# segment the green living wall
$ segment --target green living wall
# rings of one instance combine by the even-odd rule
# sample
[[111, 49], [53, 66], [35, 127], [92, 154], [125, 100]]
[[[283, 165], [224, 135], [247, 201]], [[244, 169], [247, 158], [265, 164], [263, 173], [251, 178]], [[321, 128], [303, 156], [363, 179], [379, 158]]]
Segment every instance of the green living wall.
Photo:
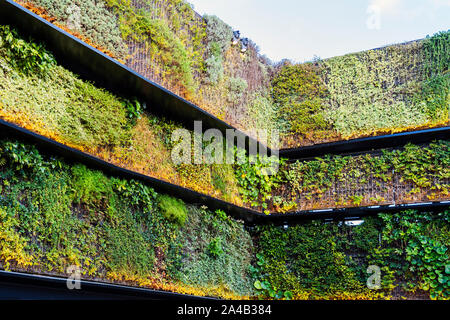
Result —
[[[410, 211], [367, 218], [362, 225], [352, 227], [340, 222], [311, 222], [300, 225], [282, 227], [272, 226], [246, 227], [220, 210], [213, 212], [204, 206], [187, 204], [175, 198], [162, 194], [139, 182], [114, 178], [76, 163], [69, 163], [38, 151], [35, 147], [13, 140], [1, 140], [0, 145], [0, 265], [2, 269], [64, 276], [68, 266], [75, 265], [81, 267], [83, 279], [113, 282], [177, 292], [226, 298], [293, 299], [382, 299], [425, 298], [446, 299], [450, 296], [449, 227], [450, 211], [427, 213]], [[369, 276], [367, 269], [372, 264], [381, 269], [381, 287], [375, 290], [368, 289], [366, 283]]]
[[19, 2], [28, 8], [101, 49], [152, 80], [195, 103], [205, 110], [248, 133], [255, 128], [280, 130], [282, 139], [281, 147], [295, 147], [352, 138], [447, 125], [449, 106], [449, 81], [448, 76], [449, 32], [442, 32], [423, 40], [321, 60], [298, 64], [285, 60], [279, 63], [274, 63], [259, 54], [256, 45], [251, 43], [248, 51], [242, 55], [239, 46], [231, 46], [232, 28], [215, 16], [199, 17], [187, 2], [180, 0], [125, 1], [121, 0], [80, 1], [31, 0]]
[[[22, 38], [9, 26], [0, 26], [0, 118], [119, 166], [242, 206], [256, 208], [266, 212], [289, 212], [313, 209], [389, 204], [448, 199], [449, 179], [449, 151], [448, 142], [442, 141], [425, 146], [408, 145], [402, 150], [384, 150], [378, 154], [369, 154], [354, 156], [325, 156], [309, 161], [286, 163], [283, 158], [275, 163], [279, 169], [275, 175], [265, 176], [266, 158], [259, 158], [256, 163], [230, 164], [175, 164], [172, 160], [171, 153], [177, 141], [171, 141], [171, 134], [182, 126], [152, 114], [152, 106], [141, 103], [135, 98], [121, 97], [80, 79], [73, 73], [59, 66], [51, 54], [43, 46]], [[305, 77], [313, 77], [307, 90], [321, 94], [325, 91], [311, 69], [301, 69]], [[281, 81], [288, 87], [279, 88], [279, 97], [289, 96], [289, 82]], [[291, 72], [286, 73], [286, 77], [293, 77], [299, 70], [297, 65]], [[241, 150], [236, 153], [248, 160]]]
[[[3, 269], [63, 275], [70, 264], [80, 266], [86, 279], [117, 282], [176, 292], [231, 298], [331, 299], [416, 297], [446, 299], [449, 295], [448, 212], [432, 213], [405, 212], [366, 219], [362, 226], [350, 227], [342, 223], [314, 222], [298, 226], [249, 228], [227, 217], [227, 212], [212, 211], [201, 205], [186, 204], [168, 195], [161, 195], [142, 183], [109, 177], [78, 164], [71, 164], [41, 153], [34, 148], [16, 141], [2, 141], [0, 147], [0, 262]], [[448, 123], [448, 31], [422, 41], [302, 64], [284, 63], [273, 65], [258, 55], [254, 45], [245, 55], [229, 43], [231, 28], [215, 16], [199, 20], [184, 1], [167, 1], [168, 8], [159, 1], [146, 1], [141, 8], [128, 1], [36, 1], [29, 8], [103, 49], [109, 54], [154, 76], [170, 88], [238, 127], [281, 128], [285, 146], [304, 145], [364, 135], [442, 125]], [[390, 203], [389, 191], [400, 186], [394, 200], [408, 202], [448, 199], [449, 161], [448, 140], [352, 157], [326, 156], [309, 161], [287, 163], [281, 158], [279, 174], [269, 177], [262, 174], [265, 158], [253, 165], [174, 165], [169, 157], [173, 144], [169, 136], [180, 125], [152, 114], [152, 107], [133, 97], [120, 97], [81, 79], [59, 65], [45, 47], [22, 37], [9, 27], [0, 25], [0, 117], [6, 120], [117, 165], [240, 205], [283, 212], [305, 209]], [[379, 290], [369, 290], [366, 285], [368, 265], [380, 266], [383, 284]], [[141, 61], [154, 61], [151, 71]], [[336, 187], [342, 187], [345, 191], [336, 193]], [[76, 14], [83, 22], [77, 25]], [[152, 43], [155, 33], [161, 36]]]

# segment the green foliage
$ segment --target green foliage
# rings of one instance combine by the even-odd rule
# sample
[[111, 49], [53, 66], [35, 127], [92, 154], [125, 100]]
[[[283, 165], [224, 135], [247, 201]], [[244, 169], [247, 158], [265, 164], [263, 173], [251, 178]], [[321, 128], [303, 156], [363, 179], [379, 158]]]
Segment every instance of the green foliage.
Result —
[[325, 102], [326, 110], [325, 118], [332, 123], [334, 128], [345, 137], [357, 136], [383, 130], [397, 130], [401, 128], [416, 127], [428, 123], [430, 119], [422, 103], [415, 103], [411, 98], [418, 90], [423, 75], [421, 70], [422, 54], [420, 42], [414, 42], [409, 44], [393, 46], [333, 58], [323, 61], [321, 65], [323, 78], [329, 93], [328, 97]]
[[290, 183], [290, 189], [292, 193], [301, 193], [316, 190], [323, 191], [331, 187], [342, 178], [345, 167], [349, 161], [349, 157], [333, 156], [335, 157], [327, 156], [323, 158], [316, 158], [315, 160], [307, 161], [297, 161], [290, 166], [287, 174], [287, 178]]
[[231, 27], [229, 26], [216, 16], [205, 15], [204, 18], [206, 20], [207, 24], [206, 30], [207, 34], [206, 39], [210, 47], [209, 48], [210, 55], [217, 55], [217, 46], [222, 54], [226, 52], [230, 46], [233, 34]]
[[257, 263], [261, 277], [261, 285], [266, 281], [270, 284], [270, 289], [276, 292], [291, 292], [294, 296], [306, 291], [310, 292], [312, 299], [350, 291], [360, 292], [364, 286], [358, 280], [355, 273], [347, 263], [344, 252], [340, 248], [337, 225], [327, 225], [320, 222], [312, 222], [307, 224], [290, 227], [286, 230], [271, 226], [258, 228], [260, 258]]
[[363, 224], [353, 227], [348, 227], [341, 223], [331, 223], [313, 222], [302, 225], [292, 226], [286, 229], [270, 226], [259, 227], [257, 231], [258, 240], [258, 250], [256, 263], [251, 269], [257, 280], [254, 285], [261, 292], [271, 289], [278, 293], [288, 289], [293, 295], [316, 299], [321, 298], [344, 296], [370, 297], [374, 292], [370, 292], [365, 286], [369, 275], [366, 271], [369, 265], [375, 265], [381, 268], [382, 283], [378, 294], [388, 294], [397, 287], [395, 297], [415, 297], [423, 291], [427, 291], [432, 299], [448, 299], [450, 292], [448, 270], [449, 210], [437, 214], [420, 212], [410, 210], [396, 214], [383, 214], [379, 217], [366, 218]]
[[404, 150], [400, 151], [397, 150], [392, 153], [392, 161], [394, 169], [401, 174], [402, 180], [412, 182], [417, 188], [428, 188], [432, 190], [441, 189], [443, 188], [448, 190], [449, 185], [437, 185], [433, 182], [436, 179], [441, 181], [450, 177], [450, 142], [446, 141], [439, 141], [430, 144], [428, 147], [422, 147], [410, 144], [406, 145]]
[[282, 174], [277, 174], [277, 170], [284, 165], [284, 160], [271, 157], [262, 157], [259, 155], [250, 155], [248, 158], [244, 150], [238, 150], [237, 155], [238, 159], [244, 159], [235, 166], [235, 170], [236, 178], [239, 184], [240, 188], [239, 190], [243, 198], [244, 202], [248, 203], [253, 207], [262, 207], [266, 213], [268, 206], [267, 201], [271, 199], [273, 189], [279, 186], [282, 178]]
[[97, 203], [106, 197], [110, 195], [111, 191], [111, 185], [108, 178], [104, 174], [99, 171], [94, 171], [90, 170], [83, 165], [74, 165], [71, 170], [73, 176], [72, 183], [72, 187], [74, 194], [74, 203]]
[[152, 58], [158, 61], [158, 65], [162, 70], [164, 79], [176, 87], [181, 83], [189, 94], [193, 94], [195, 90], [194, 84], [192, 67], [194, 64], [193, 58], [188, 52], [186, 47], [181, 39], [177, 37], [175, 31], [172, 31], [165, 20], [152, 18], [151, 13], [142, 9], [138, 9], [133, 6], [127, 0], [106, 0], [107, 6], [111, 8], [114, 13], [118, 15], [120, 29], [124, 40], [131, 38], [137, 41], [141, 41], [149, 45]]
[[143, 113], [145, 108], [145, 104], [143, 105], [135, 98], [132, 100], [124, 99], [123, 103], [125, 107], [127, 114], [127, 118], [130, 119], [130, 120], [133, 125], [135, 124], [137, 120], [141, 118], [141, 114]]
[[288, 124], [288, 130], [297, 133], [305, 133], [316, 130], [323, 130], [328, 128], [328, 123], [324, 120], [323, 110], [324, 108], [322, 99], [327, 95], [326, 88], [319, 77], [316, 68], [310, 64], [297, 64], [295, 65], [285, 64], [272, 80], [272, 96], [275, 104], [279, 105], [279, 114]]
[[[106, 248], [107, 265], [110, 269], [125, 272], [129, 274], [135, 274], [139, 276], [146, 276], [152, 273], [155, 260], [154, 249], [152, 243], [147, 241], [136, 220], [130, 211], [123, 207], [117, 206], [115, 216], [119, 223], [110, 223], [106, 224], [105, 229], [108, 245]], [[125, 204], [120, 205], [124, 206]]]
[[[343, 182], [349, 188], [357, 190], [362, 185], [370, 183], [379, 187], [384, 183], [393, 181], [394, 174], [400, 183], [410, 183], [413, 187], [410, 193], [429, 192], [440, 192], [444, 195], [448, 194], [449, 185], [445, 182], [449, 176], [450, 154], [448, 141], [437, 141], [425, 146], [407, 144], [404, 148], [390, 151], [384, 150], [382, 154], [377, 155], [343, 156], [327, 156], [306, 161], [299, 161], [289, 164], [285, 171], [289, 190], [293, 199], [302, 196], [309, 200], [314, 196], [322, 197], [324, 193], [339, 189]], [[365, 194], [354, 194], [350, 192], [347, 199], [340, 200], [349, 200], [355, 205], [359, 206], [364, 199]], [[407, 196], [398, 193], [396, 197]], [[370, 199], [376, 201], [384, 199], [380, 199]]]
[[[0, 260], [2, 267], [18, 271], [31, 265], [42, 273], [51, 272], [64, 275], [67, 267], [74, 264], [81, 267], [82, 277], [112, 280], [134, 279], [141, 284], [148, 284], [161, 278], [173, 288], [185, 292], [184, 286], [203, 288], [196, 293], [210, 294], [208, 288], [218, 288], [215, 294], [233, 294], [252, 295], [253, 291], [247, 271], [251, 261], [252, 243], [249, 233], [243, 229], [243, 225], [230, 218], [222, 211], [212, 212], [203, 208], [185, 205], [173, 198], [156, 194], [153, 189], [137, 181], [109, 178], [97, 171], [92, 171], [81, 165], [70, 166], [38, 153], [35, 148], [17, 142], [1, 141], [0, 146]], [[169, 222], [166, 217], [165, 209], [183, 212], [189, 221], [181, 228], [175, 223]], [[164, 209], [159, 208], [164, 201]], [[26, 173], [26, 177], [19, 174]]]
[[450, 295], [450, 281], [448, 269], [449, 254], [448, 250], [449, 230], [449, 223], [450, 211], [445, 211], [437, 215], [430, 213], [419, 213], [410, 210], [398, 215], [393, 215], [385, 214], [381, 216], [385, 226], [383, 230], [383, 247], [373, 256], [384, 257], [383, 263], [389, 267], [394, 273], [397, 279], [402, 280], [401, 285], [405, 290], [412, 291], [419, 289], [429, 291], [431, 298], [448, 298]]
[[160, 195], [158, 198], [158, 202], [159, 208], [164, 216], [170, 221], [176, 223], [181, 226], [185, 223], [187, 212], [186, 206], [183, 201], [166, 195]]
[[15, 167], [15, 170], [23, 173], [24, 174], [27, 170], [44, 172], [46, 168], [43, 165], [42, 158], [37, 149], [33, 148], [29, 148], [22, 143], [6, 141], [1, 144], [0, 151], [4, 156], [5, 158], [9, 160], [11, 165]]
[[415, 103], [424, 105], [428, 116], [432, 121], [447, 121], [448, 119], [450, 102], [450, 74], [446, 73], [448, 74], [442, 75], [438, 75], [426, 81], [421, 84], [421, 90], [417, 92], [413, 99]]
[[213, 186], [218, 190], [221, 191], [223, 196], [226, 201], [231, 201], [234, 197], [238, 196], [239, 191], [237, 189], [238, 184], [233, 166], [224, 164], [214, 164], [210, 166], [211, 172], [211, 178]]
[[137, 181], [133, 180], [128, 180], [112, 179], [113, 189], [116, 192], [131, 205], [135, 208], [141, 208], [144, 213], [152, 212], [154, 208], [154, 205], [156, 202], [157, 193], [151, 188]]
[[444, 74], [448, 72], [450, 61], [450, 31], [443, 31], [433, 35], [432, 37], [427, 37], [423, 43], [423, 47], [425, 58], [424, 68], [426, 76], [431, 77]]
[[[79, 79], [72, 73], [58, 66], [53, 66], [52, 71], [52, 76], [39, 79], [34, 75], [27, 76], [19, 74], [12, 70], [6, 73], [0, 73], [0, 86], [3, 93], [0, 99], [0, 110], [17, 116], [18, 124], [27, 126], [45, 123], [44, 134], [49, 132], [64, 137], [67, 143], [82, 145], [91, 148], [101, 146], [112, 146], [120, 144], [126, 137], [126, 124], [127, 124], [125, 107], [117, 97], [101, 89], [97, 88], [92, 84]], [[14, 58], [9, 64], [14, 65], [18, 63]]]
[[[248, 128], [266, 129], [269, 132], [273, 132], [276, 130], [280, 131], [282, 125], [279, 120], [279, 117], [277, 107], [273, 104], [272, 99], [268, 93], [262, 92], [255, 92], [250, 98], [247, 104], [247, 108], [250, 119], [247, 125]], [[276, 148], [276, 146], [271, 146], [272, 148]]]
[[218, 83], [223, 77], [224, 72], [223, 63], [223, 59], [221, 55], [222, 54], [212, 54], [209, 58], [205, 60], [205, 61], [207, 76], [208, 83], [214, 85]]
[[248, 86], [247, 81], [244, 79], [237, 77], [235, 78], [231, 78], [228, 80], [229, 92], [229, 101], [232, 103], [237, 103], [239, 102]]
[[16, 69], [20, 72], [26, 75], [38, 74], [39, 75], [47, 75], [50, 70], [57, 64], [52, 54], [45, 49], [43, 45], [21, 39], [16, 30], [12, 29], [8, 26], [0, 26], [0, 54], [4, 55], [7, 61]]
[[254, 283], [254, 287], [258, 293], [261, 298], [284, 299], [288, 300], [292, 299], [292, 292], [279, 290], [280, 291], [276, 292], [273, 287], [268, 280], [263, 279], [269, 275], [263, 273], [263, 269], [267, 268], [267, 264], [262, 254], [258, 253], [256, 255], [256, 266], [250, 266], [250, 270], [254, 279], [256, 279]]
[[77, 1], [69, 0], [32, 0], [33, 3], [45, 9], [50, 16], [56, 18], [58, 22], [66, 26], [73, 31], [81, 33], [99, 45], [113, 53], [120, 59], [125, 59], [128, 53], [126, 46], [120, 35], [119, 22], [117, 18], [113, 13], [109, 11], [104, 1], [92, 0]]
[[205, 206], [199, 207], [188, 206], [189, 214], [184, 227], [180, 229], [177, 240], [178, 246], [172, 246], [170, 250], [170, 274], [184, 283], [197, 286], [220, 287], [227, 291], [232, 291], [242, 295], [253, 295], [254, 291], [251, 278], [248, 272], [253, 257], [253, 244], [249, 233], [244, 228], [243, 224], [227, 217], [224, 221], [224, 213], [211, 212]]

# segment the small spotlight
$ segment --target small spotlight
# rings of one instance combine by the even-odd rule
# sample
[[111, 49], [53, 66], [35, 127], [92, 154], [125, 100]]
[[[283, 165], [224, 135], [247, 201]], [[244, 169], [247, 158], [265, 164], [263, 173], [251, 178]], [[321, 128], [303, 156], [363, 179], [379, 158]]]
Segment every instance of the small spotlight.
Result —
[[249, 40], [248, 38], [243, 38], [241, 41], [241, 52], [244, 53], [248, 50]]
[[364, 223], [364, 220], [347, 220], [349, 221], [345, 221], [345, 225], [350, 226], [358, 226]]
[[238, 31], [234, 31], [233, 34], [232, 45], [237, 45], [239, 43], [240, 37], [240, 31], [236, 30]]

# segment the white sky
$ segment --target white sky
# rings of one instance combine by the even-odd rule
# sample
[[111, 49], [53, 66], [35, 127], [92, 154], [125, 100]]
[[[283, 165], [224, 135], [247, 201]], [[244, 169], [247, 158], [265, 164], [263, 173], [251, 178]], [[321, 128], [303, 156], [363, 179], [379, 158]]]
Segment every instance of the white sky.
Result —
[[240, 30], [242, 36], [250, 38], [260, 47], [261, 53], [276, 61], [287, 58], [300, 62], [311, 60], [314, 55], [325, 58], [378, 47], [385, 45], [423, 38], [428, 35], [449, 29], [450, 13], [450, 0], [318, 0], [314, 1], [294, 0], [188, 0], [200, 14], [215, 14], [235, 29]]

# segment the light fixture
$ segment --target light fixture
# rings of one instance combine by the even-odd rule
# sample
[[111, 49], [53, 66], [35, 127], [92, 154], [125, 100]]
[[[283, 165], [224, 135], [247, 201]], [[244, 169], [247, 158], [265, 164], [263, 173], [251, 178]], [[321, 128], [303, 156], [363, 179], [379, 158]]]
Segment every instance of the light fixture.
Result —
[[247, 38], [243, 38], [241, 41], [241, 52], [244, 53], [247, 51], [249, 43], [249, 39]]
[[347, 220], [346, 222], [345, 220], [345, 225], [350, 226], [358, 226], [364, 223], [364, 220]]
[[239, 43], [240, 37], [240, 31], [238, 30], [234, 31], [233, 34], [232, 45], [237, 45]]

